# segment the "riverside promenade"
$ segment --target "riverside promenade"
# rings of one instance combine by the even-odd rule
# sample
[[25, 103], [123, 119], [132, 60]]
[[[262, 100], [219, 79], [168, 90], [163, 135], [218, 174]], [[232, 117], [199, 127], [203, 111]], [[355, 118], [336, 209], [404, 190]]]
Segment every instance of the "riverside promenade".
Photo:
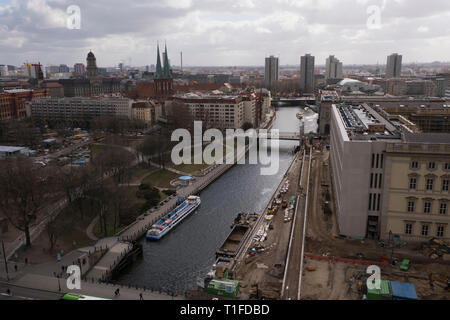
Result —
[[[117, 242], [109, 247], [108, 251], [104, 256], [91, 270], [85, 277], [87, 279], [91, 281], [105, 281], [109, 280], [114, 269], [132, 249], [132, 245], [125, 245], [137, 241], [144, 236], [151, 226], [174, 209], [177, 205], [178, 196], [185, 198], [191, 195], [199, 194], [203, 190], [220, 177], [237, 163], [241, 159], [245, 156], [249, 149], [248, 145], [245, 149], [238, 154], [234, 154], [234, 158], [230, 160], [229, 156], [225, 156], [225, 164], [216, 164], [204, 171], [202, 176], [196, 176], [190, 184], [177, 190], [177, 194], [168, 198], [166, 203], [157, 208], [151, 209], [138, 218], [136, 221], [120, 232], [117, 236]], [[261, 127], [269, 129], [272, 127], [276, 117], [276, 113], [272, 113]]]
[[[83, 294], [124, 300], [129, 299], [134, 300], [139, 299], [139, 293], [143, 294], [144, 299], [158, 300], [185, 299], [184, 293], [167, 293], [150, 291], [146, 288], [132, 288], [127, 286], [113, 285], [106, 283], [110, 278], [114, 270], [133, 248], [133, 243], [141, 238], [152, 225], [176, 207], [178, 197], [181, 196], [185, 198], [194, 194], [198, 194], [235, 165], [248, 152], [249, 146], [234, 156], [234, 161], [225, 161], [233, 164], [222, 164], [214, 165], [204, 171], [202, 175], [195, 177], [191, 184], [178, 190], [176, 195], [169, 197], [166, 202], [157, 208], [151, 209], [142, 215], [133, 223], [113, 237], [99, 240], [94, 247], [76, 250], [64, 256], [61, 261], [42, 265], [25, 266], [16, 273], [9, 277], [8, 283], [12, 285], [21, 286], [25, 288], [42, 289], [54, 292], [59, 292], [59, 286], [62, 292], [72, 291]], [[82, 270], [83, 281], [81, 290], [68, 290], [65, 284], [68, 275], [59, 270], [70, 265], [77, 264], [83, 259], [87, 259], [89, 263]], [[270, 130], [275, 119], [275, 115], [273, 113], [262, 127]], [[4, 268], [1, 264], [0, 281], [5, 281]], [[121, 295], [115, 298], [114, 293], [115, 288], [120, 288]]]

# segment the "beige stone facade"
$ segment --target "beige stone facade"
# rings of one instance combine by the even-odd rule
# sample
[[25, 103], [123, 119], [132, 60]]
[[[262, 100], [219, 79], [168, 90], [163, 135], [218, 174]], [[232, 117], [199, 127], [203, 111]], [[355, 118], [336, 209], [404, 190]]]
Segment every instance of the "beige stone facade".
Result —
[[386, 152], [386, 181], [384, 193], [384, 205], [380, 238], [388, 240], [390, 231], [404, 240], [411, 241], [422, 241], [433, 238], [450, 239], [450, 195], [449, 191], [450, 175], [450, 140], [448, 143], [436, 144], [425, 143], [403, 144], [392, 143], [387, 145]]

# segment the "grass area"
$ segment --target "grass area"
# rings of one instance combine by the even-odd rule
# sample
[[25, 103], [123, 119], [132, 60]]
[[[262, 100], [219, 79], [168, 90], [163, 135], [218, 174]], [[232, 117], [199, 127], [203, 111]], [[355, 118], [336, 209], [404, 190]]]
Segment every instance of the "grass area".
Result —
[[[145, 199], [140, 199], [136, 197], [136, 192], [138, 191], [138, 187], [122, 187], [125, 192], [129, 193], [130, 199], [134, 199], [130, 201], [130, 207], [134, 207], [138, 210], [141, 206], [145, 204]], [[131, 223], [132, 223], [139, 213], [136, 211], [136, 215], [133, 219], [114, 229], [111, 221], [108, 221], [107, 226], [107, 237], [111, 237], [116, 235], [119, 232], [123, 230]], [[94, 228], [93, 231], [96, 237], [101, 238], [105, 237], [99, 221]], [[162, 201], [169, 197], [160, 190], [159, 195], [160, 198], [159, 201]]]
[[[205, 163], [201, 164], [193, 164], [194, 160], [192, 156], [191, 161], [192, 164], [188, 164], [174, 165], [171, 161], [168, 165], [168, 166], [175, 169], [189, 174], [193, 174], [201, 172], [201, 171], [206, 169], [211, 166]], [[231, 150], [227, 152], [226, 146], [223, 146], [223, 153], [224, 157], [229, 153], [233, 151]], [[215, 154], [215, 150], [213, 150], [211, 154], [214, 158]], [[236, 145], [235, 147], [235, 151], [237, 149]]]
[[204, 170], [210, 166], [206, 164], [187, 164], [175, 165], [171, 164], [170, 167], [177, 170], [190, 174], [193, 174], [201, 172], [203, 170]]
[[145, 178], [145, 179], [141, 182], [155, 187], [171, 189], [174, 188], [170, 185], [170, 181], [179, 177], [179, 175], [167, 170], [160, 170], [158, 171], [153, 173]]
[[106, 147], [104, 145], [100, 145], [92, 144], [90, 145], [91, 153], [91, 157], [94, 158], [100, 154], [105, 151]]
[[147, 175], [156, 170], [154, 169], [156, 168], [146, 168], [138, 167], [134, 167], [130, 169], [129, 168], [130, 178], [130, 182], [133, 183], [140, 183], [143, 178]]
[[[80, 226], [80, 229], [75, 229], [68, 232], [66, 232], [60, 237], [59, 242], [63, 242], [64, 243], [64, 247], [68, 248], [72, 247], [72, 249], [75, 249], [87, 247], [91, 246], [95, 244], [95, 241], [92, 240], [87, 237], [85, 230], [87, 227], [87, 225], [83, 225], [85, 226]], [[74, 240], [76, 243], [75, 247], [74, 245]]]
[[[112, 237], [118, 233], [119, 232], [125, 229], [128, 226], [121, 226], [117, 228], [116, 227], [115, 231], [112, 224], [107, 224], [107, 237]], [[93, 231], [95, 236], [100, 239], [104, 237], [104, 233], [102, 232], [100, 222], [94, 227]]]

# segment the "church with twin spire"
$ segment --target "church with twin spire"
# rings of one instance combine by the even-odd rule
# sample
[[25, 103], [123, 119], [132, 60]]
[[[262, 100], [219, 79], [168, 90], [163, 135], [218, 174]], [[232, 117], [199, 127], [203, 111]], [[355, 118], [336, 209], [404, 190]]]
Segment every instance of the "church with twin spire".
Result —
[[167, 49], [167, 45], [165, 45], [165, 50], [163, 54], [163, 64], [162, 66], [160, 54], [159, 43], [157, 46], [157, 60], [156, 71], [154, 75], [155, 95], [157, 99], [163, 99], [172, 96], [174, 92], [173, 87], [173, 79], [172, 70], [169, 62]]

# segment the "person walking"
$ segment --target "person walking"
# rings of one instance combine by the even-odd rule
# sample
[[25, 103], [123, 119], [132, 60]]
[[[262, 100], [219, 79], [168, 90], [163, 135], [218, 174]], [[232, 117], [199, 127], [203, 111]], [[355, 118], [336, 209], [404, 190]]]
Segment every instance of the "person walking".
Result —
[[115, 291], [115, 295], [116, 297], [120, 295], [120, 290], [118, 287]]
[[143, 295], [142, 293], [139, 294], [140, 300], [144, 300]]

